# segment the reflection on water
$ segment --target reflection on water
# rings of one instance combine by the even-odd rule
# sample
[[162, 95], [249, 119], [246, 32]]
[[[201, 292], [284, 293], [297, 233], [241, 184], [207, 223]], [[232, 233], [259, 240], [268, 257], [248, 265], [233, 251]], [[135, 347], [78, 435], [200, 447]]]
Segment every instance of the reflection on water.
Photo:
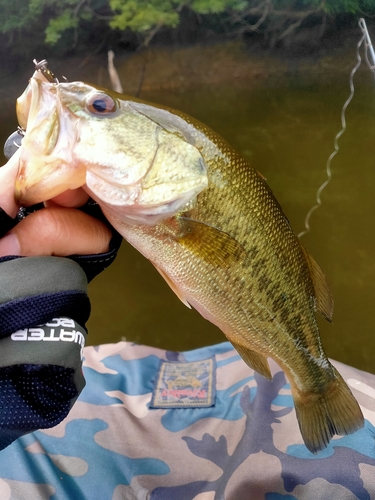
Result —
[[[334, 84], [308, 85], [300, 83], [295, 78], [287, 85], [279, 86], [274, 82], [255, 89], [207, 88], [174, 92], [143, 93], [141, 97], [183, 110], [211, 126], [247, 157], [267, 179], [297, 233], [303, 230], [305, 214], [315, 202], [315, 191], [325, 179], [325, 164], [333, 148], [333, 139], [341, 127], [340, 117], [341, 107], [349, 95], [348, 80], [342, 80]], [[319, 263], [327, 275], [335, 300], [334, 320], [332, 326], [323, 320], [319, 321], [324, 346], [329, 356], [368, 371], [375, 372], [375, 328], [374, 307], [375, 273], [375, 235], [374, 231], [375, 197], [375, 92], [371, 77], [364, 69], [356, 79], [356, 93], [347, 113], [348, 129], [340, 140], [340, 151], [331, 164], [333, 180], [323, 193], [323, 206], [312, 216], [310, 233], [302, 238], [304, 244]], [[123, 338], [137, 342], [177, 350], [189, 349], [225, 340], [223, 334], [193, 311], [188, 309], [178, 300], [151, 265], [125, 242], [115, 264], [89, 286], [93, 309], [89, 325], [89, 339], [91, 344], [118, 341]], [[6, 118], [7, 128], [2, 133], [2, 141], [13, 129]]]

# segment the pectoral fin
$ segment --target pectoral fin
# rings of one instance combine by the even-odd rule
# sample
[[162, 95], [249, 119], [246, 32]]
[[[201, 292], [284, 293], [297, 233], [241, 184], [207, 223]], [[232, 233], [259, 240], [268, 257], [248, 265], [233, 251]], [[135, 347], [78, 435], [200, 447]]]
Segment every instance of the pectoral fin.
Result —
[[327, 320], [330, 322], [332, 321], [333, 309], [333, 299], [325, 276], [323, 272], [320, 267], [311, 255], [302, 247], [310, 272], [311, 277], [314, 289], [316, 301], [316, 311], [320, 314]]
[[239, 242], [227, 233], [208, 224], [185, 217], [179, 217], [181, 236], [177, 238], [178, 242], [205, 261], [213, 265], [223, 268], [239, 263], [245, 257], [245, 249]]
[[263, 376], [269, 380], [272, 380], [272, 376], [266, 356], [255, 351], [247, 348], [237, 343], [230, 340], [233, 346], [237, 351], [246, 364]]

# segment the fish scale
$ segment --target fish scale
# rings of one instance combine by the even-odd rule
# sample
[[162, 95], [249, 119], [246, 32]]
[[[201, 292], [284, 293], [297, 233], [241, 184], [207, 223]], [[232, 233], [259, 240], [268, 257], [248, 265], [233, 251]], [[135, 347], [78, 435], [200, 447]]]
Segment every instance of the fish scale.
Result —
[[[315, 310], [331, 321], [333, 304], [323, 271], [301, 245], [276, 199], [260, 174], [223, 139], [206, 126], [183, 113], [79, 82], [69, 83], [44, 82], [36, 75], [25, 95], [18, 100], [19, 115], [29, 123], [20, 153], [20, 167], [16, 185], [16, 196], [24, 205], [44, 201], [79, 183], [99, 203], [105, 216], [124, 238], [150, 260], [182, 301], [221, 329], [247, 364], [266, 377], [272, 378], [266, 357], [272, 357], [283, 368], [290, 382], [301, 433], [307, 448], [314, 453], [323, 449], [333, 435], [351, 433], [363, 426], [363, 417], [358, 404], [340, 375], [330, 363], [323, 350], [315, 317]], [[52, 141], [45, 145], [44, 164], [39, 163], [41, 140], [34, 145], [32, 139], [38, 126], [47, 138], [50, 130], [60, 130], [55, 150], [51, 151]], [[62, 120], [65, 127], [58, 127], [54, 120]], [[64, 133], [69, 137], [64, 151]], [[110, 103], [108, 110], [102, 108], [105, 101]], [[144, 196], [149, 189], [153, 196]], [[94, 106], [97, 98], [101, 106]]]

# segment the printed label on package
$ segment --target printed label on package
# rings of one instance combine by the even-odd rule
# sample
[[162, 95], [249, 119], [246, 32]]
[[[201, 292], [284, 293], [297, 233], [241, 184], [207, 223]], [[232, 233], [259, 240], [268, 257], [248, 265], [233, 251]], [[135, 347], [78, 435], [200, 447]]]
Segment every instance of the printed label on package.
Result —
[[188, 408], [209, 407], [215, 405], [215, 374], [216, 366], [214, 357], [205, 360], [190, 362], [177, 362], [161, 361], [159, 372], [156, 381], [152, 400], [150, 406], [153, 408]]

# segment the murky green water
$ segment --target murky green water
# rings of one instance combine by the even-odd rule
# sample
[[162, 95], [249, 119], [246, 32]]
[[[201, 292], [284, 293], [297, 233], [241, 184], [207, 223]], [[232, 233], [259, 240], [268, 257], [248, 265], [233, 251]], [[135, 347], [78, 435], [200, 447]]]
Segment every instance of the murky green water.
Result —
[[[171, 92], [142, 93], [141, 97], [184, 110], [212, 127], [247, 157], [258, 170], [264, 174], [297, 233], [303, 230], [306, 213], [314, 203], [316, 190], [325, 179], [325, 164], [333, 148], [333, 139], [341, 127], [340, 116], [341, 108], [349, 94], [348, 78], [337, 79], [335, 84], [309, 84], [300, 82], [294, 77], [280, 87], [275, 80], [255, 89], [211, 88]], [[323, 320], [319, 321], [324, 346], [329, 356], [368, 371], [375, 372], [375, 221], [375, 86], [368, 71], [363, 70], [356, 79], [356, 93], [347, 113], [348, 129], [340, 140], [340, 151], [332, 163], [332, 181], [322, 195], [323, 205], [311, 218], [311, 233], [303, 237], [303, 242], [326, 273], [335, 299], [334, 323], [330, 325]], [[89, 286], [93, 309], [89, 325], [90, 344], [114, 342], [124, 339], [169, 349], [184, 350], [223, 341], [223, 334], [193, 311], [186, 308], [174, 295], [151, 265], [125, 242], [116, 263]], [[1, 132], [1, 141], [14, 129], [15, 121], [7, 117], [7, 104]], [[15, 92], [2, 88], [0, 98]]]

